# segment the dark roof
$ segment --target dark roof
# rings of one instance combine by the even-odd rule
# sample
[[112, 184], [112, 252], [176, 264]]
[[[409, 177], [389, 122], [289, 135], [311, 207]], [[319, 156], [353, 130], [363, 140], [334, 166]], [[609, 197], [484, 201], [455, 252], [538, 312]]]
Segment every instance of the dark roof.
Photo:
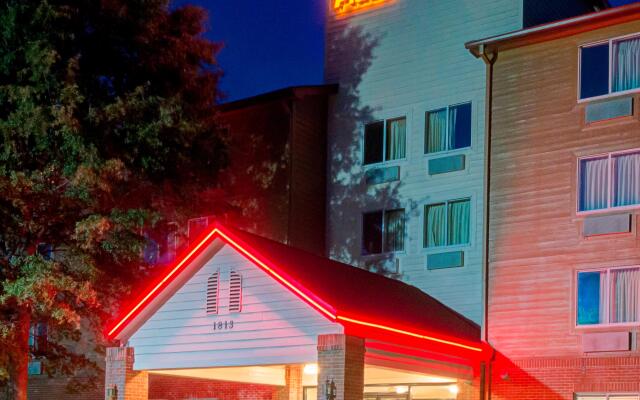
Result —
[[474, 56], [480, 57], [483, 49], [489, 53], [502, 49], [508, 49], [560, 38], [592, 30], [640, 19], [640, 3], [634, 3], [626, 5], [594, 12], [571, 18], [540, 25], [468, 42], [464, 45]]
[[393, 337], [409, 345], [423, 347], [453, 346], [460, 351], [470, 351], [475, 354], [485, 354], [486, 346], [480, 340], [480, 329], [478, 325], [411, 285], [342, 263], [314, 255], [262, 237], [215, 223], [172, 265], [152, 284], [145, 290], [137, 291], [140, 295], [106, 332], [107, 337], [123, 339], [127, 337], [159, 308], [184, 282], [182, 275], [192, 265], [200, 265], [208, 253], [217, 247], [213, 244], [219, 240], [230, 245], [297, 295], [333, 321], [342, 324], [346, 331], [363, 337], [394, 341]]
[[231, 102], [221, 104], [217, 106], [217, 109], [222, 112], [226, 112], [252, 106], [263, 104], [272, 101], [293, 98], [300, 98], [311, 95], [328, 95], [337, 93], [338, 89], [338, 84], [325, 84], [323, 85], [315, 85], [293, 86], [284, 88]]
[[471, 341], [480, 341], [480, 329], [478, 325], [443, 304], [414, 286], [353, 266], [314, 255], [268, 239], [235, 229], [230, 229], [234, 234], [254, 250], [277, 266], [281, 271], [306, 288], [330, 305], [339, 313], [351, 315], [364, 315], [373, 320], [397, 326], [411, 327]]

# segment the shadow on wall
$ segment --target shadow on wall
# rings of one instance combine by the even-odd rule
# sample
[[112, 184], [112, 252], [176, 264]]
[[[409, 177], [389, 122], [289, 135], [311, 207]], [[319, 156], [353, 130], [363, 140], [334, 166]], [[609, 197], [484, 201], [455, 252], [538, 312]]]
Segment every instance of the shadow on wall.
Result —
[[359, 256], [362, 252], [361, 236], [362, 232], [362, 212], [399, 208], [401, 203], [397, 192], [401, 184], [397, 181], [375, 185], [366, 185], [363, 164], [363, 134], [364, 124], [373, 121], [376, 109], [361, 103], [359, 87], [374, 58], [374, 51], [382, 37], [366, 32], [360, 27], [350, 25], [348, 21], [334, 21], [334, 25], [328, 29], [326, 55], [326, 81], [339, 83], [339, 93], [332, 99], [329, 110], [330, 116], [328, 130], [329, 141], [327, 165], [329, 178], [327, 195], [328, 199], [328, 254], [331, 258], [376, 272], [386, 274], [395, 273], [395, 259], [383, 256]]
[[[563, 385], [567, 391], [564, 395], [553, 390], [547, 386], [537, 378], [517, 365], [504, 355], [497, 351], [493, 365], [491, 381], [492, 381], [491, 399], [496, 400], [502, 400], [526, 398], [552, 400], [568, 400], [573, 398], [573, 387], [569, 384]], [[543, 371], [544, 375], [557, 379], [557, 374], [561, 371], [553, 369], [547, 372]]]

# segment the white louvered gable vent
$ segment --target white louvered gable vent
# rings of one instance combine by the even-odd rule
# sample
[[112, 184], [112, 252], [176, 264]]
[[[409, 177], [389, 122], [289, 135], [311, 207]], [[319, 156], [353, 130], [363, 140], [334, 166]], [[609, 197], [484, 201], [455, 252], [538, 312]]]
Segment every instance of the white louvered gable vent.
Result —
[[240, 312], [242, 307], [242, 278], [241, 274], [235, 271], [230, 271], [229, 292], [229, 313], [235, 313]]
[[218, 314], [219, 302], [220, 272], [215, 272], [208, 278], [207, 283], [207, 291], [206, 308], [207, 314]]

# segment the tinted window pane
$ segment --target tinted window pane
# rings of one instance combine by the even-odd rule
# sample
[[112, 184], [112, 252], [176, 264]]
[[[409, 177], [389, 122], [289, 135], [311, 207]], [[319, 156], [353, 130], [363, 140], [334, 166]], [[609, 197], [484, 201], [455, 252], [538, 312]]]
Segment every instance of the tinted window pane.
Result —
[[448, 221], [449, 225], [448, 230], [448, 236], [447, 245], [453, 245], [464, 244], [469, 243], [470, 221], [470, 200], [451, 201], [448, 205]]
[[424, 243], [425, 247], [434, 247], [446, 245], [446, 203], [430, 205], [425, 206], [425, 226]]
[[613, 206], [623, 206], [640, 204], [640, 153], [628, 153], [612, 157], [614, 173], [613, 180]]
[[608, 164], [609, 162], [607, 156], [600, 158], [594, 158], [580, 161], [580, 211], [586, 211], [600, 209], [608, 208], [608, 185], [609, 173]]
[[578, 288], [577, 311], [577, 325], [599, 324], [601, 320], [600, 309], [600, 302], [601, 296], [600, 292], [601, 282], [601, 272], [584, 272], [578, 274]]
[[615, 42], [612, 53], [613, 64], [612, 79], [612, 90], [613, 92], [635, 89], [640, 87], [640, 38], [635, 38], [628, 39]]
[[387, 135], [386, 156], [386, 160], [393, 160], [405, 158], [406, 148], [406, 118], [399, 118], [397, 119], [387, 121]]
[[369, 164], [383, 161], [384, 121], [380, 121], [378, 122], [372, 123], [365, 125], [364, 150], [364, 164]]
[[450, 138], [451, 142], [450, 149], [456, 149], [469, 147], [471, 143], [471, 103], [467, 103], [451, 107], [449, 113], [449, 120]]
[[588, 98], [608, 93], [608, 72], [609, 44], [596, 45], [598, 46], [585, 47], [581, 49], [581, 65], [580, 98]]
[[382, 252], [382, 212], [377, 212], [367, 213], [363, 215], [363, 254], [374, 254]]

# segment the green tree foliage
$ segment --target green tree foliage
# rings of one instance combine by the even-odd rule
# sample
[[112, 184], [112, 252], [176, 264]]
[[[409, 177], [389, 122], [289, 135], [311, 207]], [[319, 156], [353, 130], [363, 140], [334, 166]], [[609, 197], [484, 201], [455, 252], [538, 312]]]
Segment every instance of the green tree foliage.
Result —
[[[44, 321], [49, 326], [46, 370], [49, 374], [71, 374], [78, 369], [91, 370], [93, 364], [86, 354], [79, 354], [74, 344], [80, 337], [81, 327], [100, 332], [134, 282], [149, 271], [140, 260], [145, 241], [143, 231], [165, 232], [169, 221], [183, 221], [186, 215], [211, 212], [215, 191], [202, 190], [215, 182], [216, 172], [226, 164], [225, 139], [217, 132], [214, 109], [219, 94], [217, 87], [220, 72], [215, 60], [219, 45], [202, 38], [206, 14], [198, 7], [169, 8], [168, 0], [4, 0], [0, 7], [0, 381], [15, 382], [17, 392], [24, 391], [26, 334], [30, 321]], [[52, 246], [54, 256], [51, 260], [37, 248], [42, 243]]]

